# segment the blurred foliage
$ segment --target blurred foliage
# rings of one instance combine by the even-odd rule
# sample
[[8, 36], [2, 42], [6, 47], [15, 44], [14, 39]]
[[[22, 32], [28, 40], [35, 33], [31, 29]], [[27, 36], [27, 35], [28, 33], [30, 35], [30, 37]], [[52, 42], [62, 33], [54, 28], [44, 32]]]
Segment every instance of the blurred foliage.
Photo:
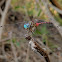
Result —
[[[26, 13], [25, 9], [27, 9], [27, 12], [29, 16], [33, 16], [40, 19], [46, 19], [47, 21], [48, 17], [46, 15], [45, 16], [43, 12], [42, 14], [42, 11], [39, 6], [40, 5], [36, 3], [35, 0], [12, 0], [12, 6], [15, 11], [19, 11], [25, 14]], [[56, 10], [53, 10], [51, 7], [50, 9], [52, 12], [55, 18], [60, 24], [61, 26], [62, 24], [62, 20], [59, 16]], [[62, 0], [58, 0], [58, 2], [62, 7]], [[43, 5], [43, 7], [44, 7], [44, 6]]]
[[[25, 42], [26, 42], [26, 39], [25, 38], [21, 38], [21, 40], [19, 39], [13, 38], [12, 41], [14, 44], [17, 44], [15, 45], [19, 47], [20, 45], [20, 43]], [[10, 41], [9, 39], [8, 43]]]
[[48, 40], [48, 45], [51, 50], [54, 51], [55, 51], [56, 48], [58, 48], [58, 45], [56, 45], [53, 43], [49, 41]]
[[49, 32], [48, 31], [45, 24], [44, 26], [43, 24], [42, 28], [41, 26], [37, 27], [37, 28], [33, 34], [35, 36], [42, 36], [43, 43], [48, 43], [48, 36], [47, 36]]
[[47, 35], [48, 33], [48, 31], [45, 25], [41, 26], [43, 27], [40, 26], [39, 25], [33, 34], [34, 36], [39, 35], [45, 35], [43, 34]]
[[53, 10], [51, 7], [50, 9], [53, 15], [56, 20], [57, 21], [61, 24], [59, 25], [62, 25], [62, 18], [60, 18], [60, 17], [56, 10]]

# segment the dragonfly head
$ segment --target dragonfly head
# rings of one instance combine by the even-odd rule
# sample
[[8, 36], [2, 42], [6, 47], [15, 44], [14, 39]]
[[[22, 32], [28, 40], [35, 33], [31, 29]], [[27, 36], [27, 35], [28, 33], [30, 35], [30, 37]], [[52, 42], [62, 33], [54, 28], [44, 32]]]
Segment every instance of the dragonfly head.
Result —
[[25, 23], [24, 26], [25, 30], [26, 29], [30, 28], [30, 24], [29, 23]]

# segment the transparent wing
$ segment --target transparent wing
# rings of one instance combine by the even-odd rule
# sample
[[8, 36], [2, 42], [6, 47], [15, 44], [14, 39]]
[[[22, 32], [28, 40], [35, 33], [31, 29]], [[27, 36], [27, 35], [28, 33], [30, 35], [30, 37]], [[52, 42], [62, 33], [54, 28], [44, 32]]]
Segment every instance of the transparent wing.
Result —
[[27, 33], [28, 35], [27, 30], [24, 29], [24, 24], [27, 22], [25, 21], [26, 22], [22, 22], [11, 24], [6, 24], [4, 27], [3, 32], [4, 30], [3, 34], [3, 38], [8, 37], [8, 33], [12, 31], [13, 38], [14, 37], [20, 37], [20, 38], [25, 36]]

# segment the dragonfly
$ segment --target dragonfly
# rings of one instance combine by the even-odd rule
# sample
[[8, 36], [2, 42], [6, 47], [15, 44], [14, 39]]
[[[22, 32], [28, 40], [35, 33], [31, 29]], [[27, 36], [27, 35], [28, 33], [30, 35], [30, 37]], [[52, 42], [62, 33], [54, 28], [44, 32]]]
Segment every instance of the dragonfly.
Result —
[[28, 22], [30, 23], [25, 23], [24, 26], [25, 29], [29, 29], [29, 31], [33, 32], [35, 28], [39, 26], [39, 25], [43, 25], [44, 23], [44, 25], [49, 24], [51, 27], [52, 25], [52, 23], [50, 22], [45, 22], [44, 20], [40, 20], [35, 22], [33, 21]]
[[[32, 37], [28, 35], [28, 37], [27, 35], [25, 39], [29, 41], [29, 44], [32, 50], [38, 53], [42, 56], [44, 57], [46, 62], [50, 62], [50, 61], [47, 51], [46, 51], [42, 48], [40, 47], [37, 41], [32, 38]], [[33, 32], [34, 30], [31, 28], [37, 27], [42, 24], [53, 24], [50, 22], [38, 22], [34, 23], [33, 22], [29, 23], [25, 23], [24, 25], [24, 28], [28, 30], [29, 28], [29, 32]], [[50, 53], [51, 53], [51, 52], [50, 51]]]
[[[25, 23], [24, 26], [25, 30], [26, 29], [30, 28], [31, 25], [36, 26], [36, 27], [40, 25], [41, 24], [51, 24], [51, 22], [44, 22], [42, 19], [41, 22], [38, 22], [34, 23], [33, 21], [30, 23]], [[43, 21], [43, 22], [42, 23], [42, 21]]]

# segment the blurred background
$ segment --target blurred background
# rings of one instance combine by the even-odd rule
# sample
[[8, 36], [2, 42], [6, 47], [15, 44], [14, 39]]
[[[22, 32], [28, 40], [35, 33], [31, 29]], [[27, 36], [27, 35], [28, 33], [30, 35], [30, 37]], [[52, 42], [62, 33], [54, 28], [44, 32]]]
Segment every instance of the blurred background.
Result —
[[[44, 57], [39, 54], [38, 54], [32, 50], [29, 46], [29, 41], [25, 39], [25, 36], [28, 35], [32, 36], [36, 41], [38, 41], [40, 47], [46, 49], [47, 54], [48, 53], [50, 60], [50, 62], [62, 62], [62, 0], [0, 0], [0, 62], [46, 62], [44, 58]], [[28, 30], [24, 29], [24, 24], [30, 22], [30, 21], [32, 22], [33, 21], [34, 23], [39, 22], [51, 22], [51, 24], [42, 24], [35, 28], [35, 29], [33, 33], [29, 32], [28, 34]]]

